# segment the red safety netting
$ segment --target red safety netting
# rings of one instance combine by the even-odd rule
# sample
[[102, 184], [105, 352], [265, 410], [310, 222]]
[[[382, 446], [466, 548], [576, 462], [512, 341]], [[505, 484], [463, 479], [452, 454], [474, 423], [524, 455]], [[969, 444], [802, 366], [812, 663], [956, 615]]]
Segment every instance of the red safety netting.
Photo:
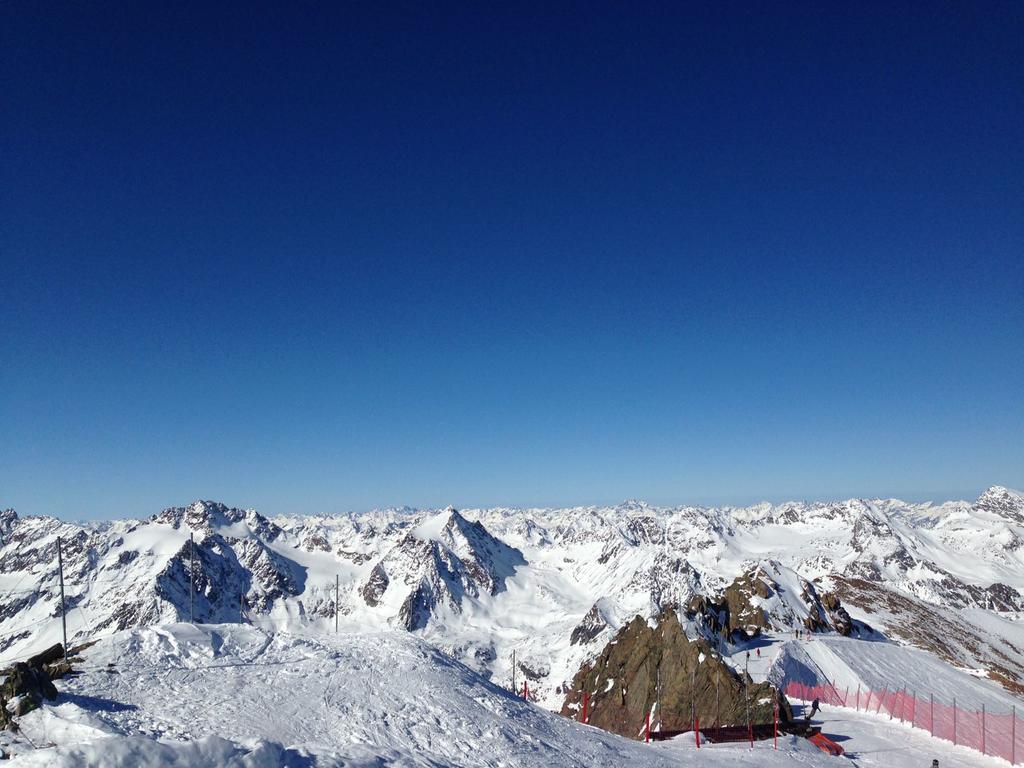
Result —
[[872, 691], [859, 688], [852, 692], [848, 688], [840, 689], [832, 685], [808, 685], [792, 681], [785, 689], [786, 696], [807, 701], [818, 700], [820, 704], [847, 707], [897, 720], [926, 731], [935, 737], [974, 749], [985, 754], [1000, 757], [1015, 765], [1019, 757], [1024, 763], [1024, 727], [1015, 710], [1011, 713], [989, 713], [984, 710], [976, 711], [957, 706], [954, 700], [949, 704], [935, 700], [933, 696], [918, 696], [906, 689]]

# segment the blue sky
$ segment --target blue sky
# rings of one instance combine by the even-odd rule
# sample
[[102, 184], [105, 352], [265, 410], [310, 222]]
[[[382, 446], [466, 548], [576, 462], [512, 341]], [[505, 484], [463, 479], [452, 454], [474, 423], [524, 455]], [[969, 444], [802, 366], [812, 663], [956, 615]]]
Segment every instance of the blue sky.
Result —
[[0, 122], [0, 505], [77, 518], [144, 515], [201, 497], [273, 512], [329, 512], [389, 505], [539, 505], [616, 502], [633, 496], [658, 503], [891, 495], [922, 499], [971, 496], [993, 483], [1024, 487], [1024, 16], [1021, 4], [786, 6], [785, 14], [753, 13], [748, 4], [574, 5], [355, 8], [257, 4], [54, 4], [5, 3], [0, 12], [5, 117]]

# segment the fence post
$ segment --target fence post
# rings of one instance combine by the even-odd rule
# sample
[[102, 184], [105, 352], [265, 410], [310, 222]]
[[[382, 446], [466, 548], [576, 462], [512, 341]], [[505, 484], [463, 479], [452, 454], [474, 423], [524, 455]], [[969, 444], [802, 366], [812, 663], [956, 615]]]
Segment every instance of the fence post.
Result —
[[884, 700], [885, 694], [887, 690], [887, 686], [883, 688], [882, 693], [879, 698], [878, 703], [876, 707], [876, 715], [880, 713], [880, 709]]
[[930, 693], [929, 729], [931, 735], [934, 737], [934, 694]]
[[1014, 705], [1012, 709], [1011, 732], [1011, 765], [1015, 764], [1015, 735], [1016, 713], [1016, 708]]
[[986, 753], [985, 732], [986, 726], [986, 721], [985, 706], [983, 702], [981, 712], [981, 750], [983, 755], [987, 754]]
[[856, 712], [857, 710], [859, 713], [859, 704], [860, 688], [860, 684], [858, 684], [857, 689], [855, 703]]
[[847, 686], [844, 693], [843, 700], [843, 708], [848, 707], [848, 700], [849, 686]]

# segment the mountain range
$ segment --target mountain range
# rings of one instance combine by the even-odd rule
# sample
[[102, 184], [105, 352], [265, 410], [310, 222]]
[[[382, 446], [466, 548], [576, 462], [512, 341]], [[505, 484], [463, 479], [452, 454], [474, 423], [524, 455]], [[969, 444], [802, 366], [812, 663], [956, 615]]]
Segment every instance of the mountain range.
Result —
[[335, 516], [271, 517], [209, 501], [169, 508], [145, 519], [79, 524], [48, 517], [19, 517], [12, 509], [0, 513], [0, 662], [24, 657], [61, 638], [57, 539], [61, 541], [69, 644], [76, 645], [126, 629], [190, 619], [204, 623], [248, 622], [267, 629], [303, 626], [323, 630], [410, 632], [504, 687], [527, 680], [530, 696], [549, 709], [561, 709], [575, 674], [637, 616], [651, 622], [673, 607], [691, 632], [735, 645], [760, 632], [824, 632], [917, 645], [960, 668], [980, 671], [1014, 692], [1024, 690], [1024, 655], [1014, 642], [1014, 622], [1024, 610], [1024, 494], [994, 485], [973, 502], [911, 503], [890, 499], [760, 504], [748, 507], [657, 507], [633, 500], [616, 506], [551, 509], [391, 509]]

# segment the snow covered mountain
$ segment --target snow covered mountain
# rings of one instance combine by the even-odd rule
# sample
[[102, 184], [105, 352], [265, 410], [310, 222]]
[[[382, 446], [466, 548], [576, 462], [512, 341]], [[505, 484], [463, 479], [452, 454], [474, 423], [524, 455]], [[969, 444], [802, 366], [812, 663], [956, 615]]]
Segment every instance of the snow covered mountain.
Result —
[[[725, 643], [739, 639], [730, 632], [800, 628], [846, 634], [868, 627], [939, 654], [958, 667], [988, 670], [1008, 688], [1024, 682], [1024, 658], [1012, 641], [1012, 622], [1024, 608], [1024, 495], [994, 486], [973, 502], [918, 504], [892, 500], [765, 504], [745, 508], [653, 507], [638, 501], [607, 508], [438, 510], [393, 509], [332, 517], [268, 517], [206, 501], [162, 511], [148, 519], [81, 525], [45, 517], [18, 517], [11, 509], [0, 514], [0, 660], [19, 659], [60, 638], [57, 538], [62, 540], [69, 640], [74, 644], [127, 629], [190, 619], [205, 623], [246, 622], [269, 628], [286, 626], [333, 632], [335, 624], [350, 632], [409, 631], [502, 686], [512, 684], [511, 651], [516, 650], [516, 678], [529, 680], [531, 695], [548, 708], [560, 709], [568, 682], [632, 617], [654, 618], [667, 606], [678, 606], [691, 617], [693, 631], [724, 632]], [[718, 622], [723, 605], [731, 618]], [[947, 629], [955, 643], [941, 640]]]

